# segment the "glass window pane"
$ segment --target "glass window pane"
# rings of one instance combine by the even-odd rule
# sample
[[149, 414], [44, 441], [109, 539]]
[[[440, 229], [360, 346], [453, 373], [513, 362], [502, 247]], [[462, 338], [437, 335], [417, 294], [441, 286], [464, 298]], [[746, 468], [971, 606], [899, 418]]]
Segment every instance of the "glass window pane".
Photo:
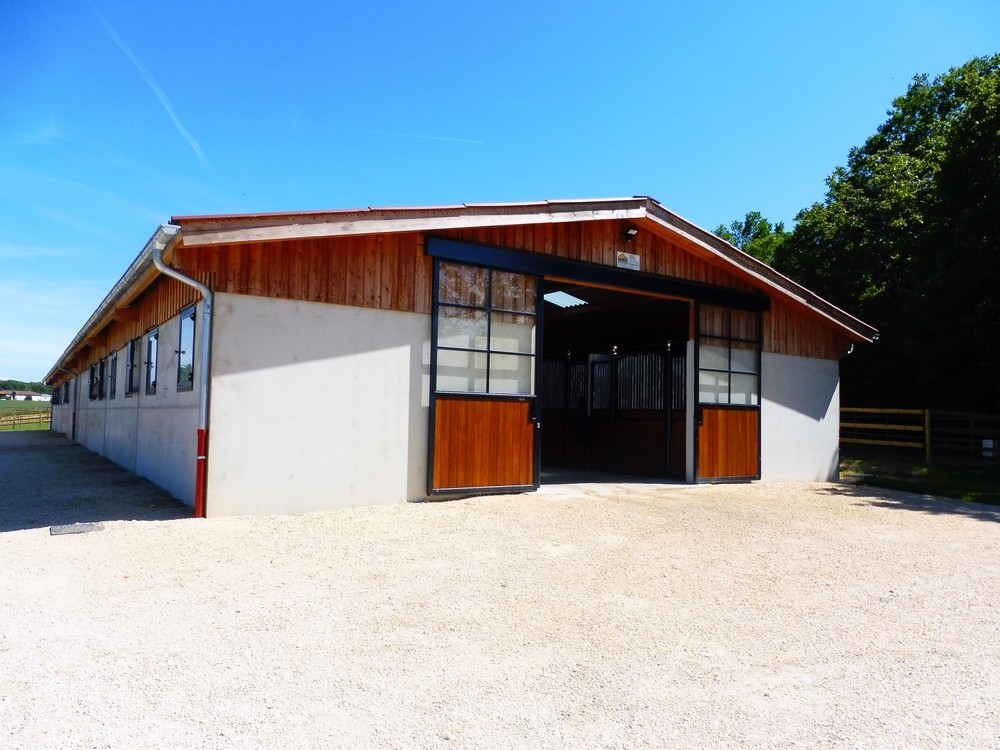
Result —
[[145, 386], [147, 395], [152, 395], [156, 393], [157, 377], [158, 331], [155, 330], [147, 335], [146, 350], [146, 373]]
[[496, 394], [509, 394], [530, 395], [534, 393], [533, 372], [534, 358], [529, 356], [502, 354], [490, 354], [490, 377], [489, 392]]
[[493, 312], [491, 320], [490, 347], [492, 351], [512, 352], [526, 354], [535, 354], [535, 326], [536, 320], [534, 316], [518, 314]]
[[451, 263], [440, 263], [439, 268], [439, 284], [438, 289], [439, 301], [481, 307], [485, 307], [487, 301], [486, 296], [488, 271], [483, 268]]
[[729, 373], [699, 371], [699, 403], [710, 403], [725, 404], [729, 403]]
[[738, 374], [734, 373], [732, 376], [731, 387], [731, 399], [730, 403], [744, 405], [756, 405], [758, 402], [757, 389], [757, 376], [749, 374]]
[[483, 310], [451, 307], [441, 305], [438, 311], [438, 345], [443, 346], [483, 350], [487, 349], [487, 312]]
[[728, 342], [723, 340], [715, 339], [701, 340], [699, 351], [699, 367], [708, 369], [719, 370], [729, 370], [729, 355]]
[[117, 383], [118, 359], [118, 354], [116, 353], [111, 357], [109, 371], [109, 399], [116, 399]]
[[530, 312], [536, 312], [536, 278], [512, 272], [494, 271], [492, 275], [492, 293], [491, 306], [495, 309]]
[[180, 326], [177, 383], [178, 390], [184, 390], [193, 388], [194, 365], [194, 347], [195, 313], [192, 309], [181, 315]]
[[732, 364], [731, 368], [733, 372], [757, 373], [757, 345], [734, 341], [732, 345]]
[[437, 390], [445, 391], [486, 393], [486, 380], [487, 354], [480, 352], [457, 351], [440, 349], [437, 356]]

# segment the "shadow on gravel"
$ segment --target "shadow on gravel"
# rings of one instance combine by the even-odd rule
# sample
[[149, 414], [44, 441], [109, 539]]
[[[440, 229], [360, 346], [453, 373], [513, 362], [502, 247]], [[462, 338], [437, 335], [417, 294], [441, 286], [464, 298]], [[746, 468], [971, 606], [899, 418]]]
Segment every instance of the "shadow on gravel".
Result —
[[46, 431], [0, 433], [0, 532], [84, 523], [121, 520], [169, 520], [193, 517], [193, 511], [157, 486], [72, 442], [60, 434]]
[[818, 489], [817, 493], [853, 498], [857, 500], [857, 504], [892, 509], [920, 512], [935, 515], [958, 515], [989, 522], [1000, 522], [1000, 507], [929, 495], [924, 495], [863, 485], [840, 484], [836, 486]]

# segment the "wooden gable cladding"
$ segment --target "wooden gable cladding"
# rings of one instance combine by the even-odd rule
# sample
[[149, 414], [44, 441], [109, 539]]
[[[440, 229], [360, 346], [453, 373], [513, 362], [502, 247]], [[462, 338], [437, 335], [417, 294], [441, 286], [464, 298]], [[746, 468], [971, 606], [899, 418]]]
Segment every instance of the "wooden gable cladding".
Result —
[[851, 344], [850, 338], [817, 316], [804, 314], [783, 301], [772, 299], [772, 308], [764, 314], [764, 331], [763, 350], [768, 352], [824, 359], [839, 360], [845, 355]]
[[441, 232], [440, 236], [458, 240], [544, 254], [616, 268], [616, 254], [622, 251], [640, 256], [641, 270], [650, 274], [748, 291], [757, 289], [754, 285], [728, 272], [717, 258], [683, 237], [665, 236], [647, 229], [640, 231], [632, 241], [626, 242], [623, 237], [624, 230], [634, 225], [628, 222], [614, 221], [575, 222], [462, 229]]
[[178, 270], [208, 284], [214, 291], [403, 311], [431, 313], [433, 261], [423, 253], [423, 235], [415, 233], [404, 233], [275, 241], [264, 243], [246, 243], [190, 248], [181, 245], [175, 251], [173, 264]]
[[[425, 235], [415, 232], [327, 237], [188, 247], [181, 244], [174, 250], [173, 265], [182, 272], [222, 292], [423, 313], [432, 311], [433, 262], [424, 252]], [[682, 237], [665, 236], [643, 229], [632, 242], [625, 242], [622, 233], [629, 223], [617, 220], [507, 226], [446, 230], [435, 236], [615, 267], [615, 253], [622, 251], [640, 254], [643, 272], [746, 291], [760, 288], [728, 271], [719, 259]], [[763, 351], [839, 360], [850, 344], [848, 338], [820, 317], [772, 297], [772, 309], [764, 314]]]

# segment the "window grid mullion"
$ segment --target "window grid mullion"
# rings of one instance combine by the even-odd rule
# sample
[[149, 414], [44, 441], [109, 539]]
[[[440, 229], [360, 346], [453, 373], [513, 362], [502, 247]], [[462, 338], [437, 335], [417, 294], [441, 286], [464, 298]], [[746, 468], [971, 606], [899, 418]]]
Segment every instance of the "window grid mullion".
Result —
[[486, 394], [491, 393], [491, 366], [492, 326], [492, 320], [493, 310], [492, 306], [493, 276], [493, 269], [487, 269], [486, 279], [487, 283], [486, 297], [487, 311], [486, 354]]

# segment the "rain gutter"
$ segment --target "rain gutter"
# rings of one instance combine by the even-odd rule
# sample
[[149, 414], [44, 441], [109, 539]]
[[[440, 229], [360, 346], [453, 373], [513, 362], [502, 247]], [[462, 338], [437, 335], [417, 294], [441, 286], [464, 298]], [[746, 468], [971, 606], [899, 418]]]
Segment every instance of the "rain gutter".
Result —
[[199, 404], [197, 434], [195, 496], [195, 517], [204, 518], [206, 513], [208, 426], [208, 408], [209, 396], [213, 292], [208, 286], [184, 274], [167, 264], [163, 256], [166, 250], [173, 247], [180, 240], [180, 227], [164, 223], [150, 241], [152, 262], [160, 272], [182, 283], [192, 287], [203, 296], [203, 322], [201, 344], [201, 376], [198, 383], [198, 396]]

